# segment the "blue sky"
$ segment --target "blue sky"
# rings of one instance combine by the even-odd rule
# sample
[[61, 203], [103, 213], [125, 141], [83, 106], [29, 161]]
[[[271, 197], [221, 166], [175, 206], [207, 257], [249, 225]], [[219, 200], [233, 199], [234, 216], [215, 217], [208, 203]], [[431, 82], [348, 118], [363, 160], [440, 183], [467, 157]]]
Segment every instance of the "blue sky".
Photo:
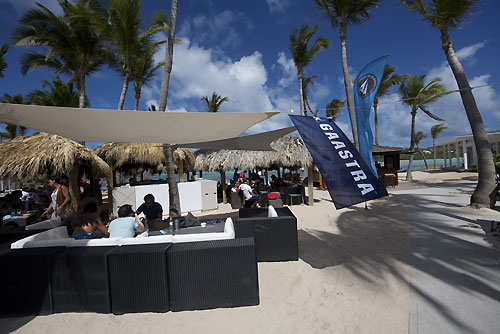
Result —
[[[279, 111], [283, 113], [250, 129], [248, 134], [292, 125], [286, 113], [292, 110], [299, 111], [299, 89], [296, 71], [289, 49], [289, 32], [294, 26], [319, 24], [318, 36], [326, 36], [331, 42], [331, 47], [318, 55], [305, 70], [307, 75], [317, 75], [316, 86], [310, 88], [310, 99], [314, 108], [321, 109], [333, 98], [345, 99], [338, 32], [320, 15], [313, 0], [261, 0], [251, 1], [201, 0], [180, 0], [179, 5], [176, 37], [182, 41], [174, 47], [174, 61], [167, 108], [171, 111], [206, 111], [199, 97], [209, 95], [214, 91], [230, 100], [222, 105], [221, 112]], [[355, 79], [358, 72], [365, 64], [382, 55], [389, 54], [388, 63], [397, 66], [397, 72], [411, 75], [426, 74], [429, 78], [440, 77], [447, 88], [453, 90], [457, 87], [440, 46], [440, 34], [419, 17], [403, 8], [397, 0], [387, 0], [370, 13], [370, 18], [361, 25], [348, 28], [347, 51], [351, 80]], [[500, 68], [498, 64], [500, 53], [498, 14], [500, 14], [500, 2], [496, 0], [483, 0], [478, 12], [461, 28], [451, 31], [450, 36], [472, 86], [493, 85], [473, 90], [487, 130], [500, 130]], [[398, 102], [397, 87], [381, 101], [379, 108], [379, 135], [381, 144], [391, 146], [409, 146], [410, 120], [409, 108]], [[20, 74], [18, 60], [24, 49], [12, 46], [6, 57], [9, 67], [0, 81], [0, 94], [25, 94], [40, 87], [42, 80], [50, 78], [51, 73], [43, 69], [37, 69], [24, 76]], [[121, 76], [105, 68], [87, 80], [87, 92], [92, 108], [114, 109], [117, 105], [122, 85]], [[431, 105], [430, 110], [445, 120], [449, 130], [443, 133], [439, 139], [471, 133], [470, 127], [458, 93], [454, 93]], [[0, 43], [8, 43], [13, 28], [24, 11], [33, 6], [34, 1], [16, 0], [0, 0], [0, 9], [3, 15], [0, 24]], [[139, 108], [144, 111], [150, 103], [157, 103], [162, 78], [160, 74], [144, 89]], [[145, 23], [149, 22], [152, 12], [157, 9], [171, 10], [169, 1], [143, 0], [142, 10]], [[421, 146], [431, 146], [430, 129], [436, 122], [419, 111], [415, 127], [428, 135]], [[337, 123], [350, 136], [348, 113], [344, 110]], [[124, 109], [134, 109], [133, 93], [129, 88]], [[41, 2], [57, 13], [57, 0], [42, 0]], [[162, 61], [165, 53], [162, 49], [157, 55], [158, 61]]]

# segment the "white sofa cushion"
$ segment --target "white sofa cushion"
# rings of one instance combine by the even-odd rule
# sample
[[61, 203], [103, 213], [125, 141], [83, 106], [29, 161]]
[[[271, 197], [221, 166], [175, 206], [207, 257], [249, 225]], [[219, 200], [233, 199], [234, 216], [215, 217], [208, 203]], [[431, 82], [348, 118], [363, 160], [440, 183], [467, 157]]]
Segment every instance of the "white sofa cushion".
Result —
[[60, 217], [55, 217], [57, 218], [53, 218], [29, 225], [26, 225], [25, 230], [35, 230], [46, 229], [50, 229], [61, 226], [62, 222]]
[[174, 243], [193, 242], [200, 241], [219, 240], [234, 239], [235, 235], [234, 226], [231, 218], [229, 217], [225, 220], [224, 232], [195, 233], [193, 234], [179, 234], [172, 236], [173, 242]]
[[[65, 226], [61, 226], [52, 229], [35, 234], [19, 240], [11, 244], [11, 249], [17, 248], [21, 248], [44, 247], [51, 246], [50, 242], [58, 240], [55, 246], [65, 245], [68, 240], [73, 240], [70, 238], [68, 238], [67, 228]], [[38, 246], [36, 242], [43, 242], [40, 244], [44, 246]], [[61, 239], [69, 239], [65, 241]]]
[[172, 237], [172, 235], [159, 235], [157, 236], [152, 236], [137, 238], [138, 237], [132, 238], [122, 238], [120, 241], [120, 245], [129, 245], [148, 244], [167, 243], [171, 243], [173, 242]]
[[272, 205], [269, 205], [268, 208], [268, 217], [278, 217], [278, 215], [276, 211]]
[[68, 247], [76, 247], [97, 246], [116, 246], [120, 245], [120, 242], [122, 238], [110, 238], [88, 239], [77, 239], [70, 238], [71, 240], [67, 246]]

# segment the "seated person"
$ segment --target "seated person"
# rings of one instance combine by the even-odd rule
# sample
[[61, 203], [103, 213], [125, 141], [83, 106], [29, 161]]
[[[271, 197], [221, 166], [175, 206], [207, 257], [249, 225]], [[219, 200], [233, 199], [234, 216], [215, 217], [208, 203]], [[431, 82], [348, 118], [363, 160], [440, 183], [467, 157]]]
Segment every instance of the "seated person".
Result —
[[[99, 206], [96, 200], [89, 200], [81, 204], [83, 204], [81, 212], [71, 214], [65, 219], [64, 223], [68, 224], [67, 227], [72, 227], [73, 229], [72, 237], [76, 239], [91, 239], [95, 238], [106, 237], [109, 235], [108, 230], [102, 222], [99, 215], [100, 211]], [[75, 224], [74, 227], [70, 225]]]
[[114, 219], [110, 224], [108, 230], [111, 238], [122, 237], [127, 238], [134, 237], [136, 231], [139, 232], [144, 232], [144, 226], [136, 212], [135, 214], [130, 204], [126, 204], [119, 208], [118, 213], [119, 218]]
[[152, 228], [154, 223], [162, 221], [162, 214], [163, 210], [161, 205], [155, 201], [155, 197], [151, 194], [147, 194], [144, 198], [144, 203], [140, 205], [136, 212], [139, 215], [142, 211], [145, 214], [149, 228]]
[[380, 163], [379, 163], [376, 159], [374, 163], [376, 168], [377, 169], [381, 169], [382, 167]]
[[298, 174], [293, 174], [292, 178], [292, 182], [291, 186], [297, 188], [295, 187], [299, 187], [301, 184], [300, 179], [300, 175]]
[[251, 186], [246, 183], [246, 179], [243, 179], [243, 182], [239, 185], [239, 190], [243, 193], [245, 201], [245, 207], [255, 207], [256, 203], [257, 199], [258, 201], [259, 196], [254, 190]]

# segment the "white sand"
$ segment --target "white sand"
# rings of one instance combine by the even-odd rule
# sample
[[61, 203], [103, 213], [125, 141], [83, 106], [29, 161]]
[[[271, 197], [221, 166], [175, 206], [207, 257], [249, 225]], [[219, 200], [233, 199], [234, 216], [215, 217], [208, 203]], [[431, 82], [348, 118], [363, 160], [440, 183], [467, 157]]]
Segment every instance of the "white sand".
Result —
[[[129, 314], [119, 316], [95, 314], [58, 314], [32, 318], [0, 319], [0, 332], [29, 333], [161, 333], [166, 332], [187, 333], [407, 333], [410, 297], [409, 236], [409, 224], [411, 217], [403, 204], [398, 202], [391, 196], [370, 202], [368, 211], [361, 205], [336, 211], [327, 192], [322, 190], [315, 192], [316, 201], [313, 207], [299, 205], [290, 207], [298, 219], [299, 262], [260, 263], [258, 267], [259, 272], [260, 306], [184, 312]], [[472, 182], [477, 173], [432, 173], [414, 172], [414, 178], [419, 182], [410, 185], [402, 180], [399, 189], [421, 186], [425, 183], [448, 182]], [[216, 213], [232, 211], [228, 205], [224, 205]]]

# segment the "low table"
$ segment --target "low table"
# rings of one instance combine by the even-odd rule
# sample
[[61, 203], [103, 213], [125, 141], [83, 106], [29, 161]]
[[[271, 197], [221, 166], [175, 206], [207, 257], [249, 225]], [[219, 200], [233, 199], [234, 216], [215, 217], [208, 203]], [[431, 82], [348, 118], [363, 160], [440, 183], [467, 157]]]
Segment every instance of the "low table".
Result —
[[[205, 226], [207, 227], [196, 226], [192, 226], [180, 228], [180, 229], [172, 234], [178, 234], [190, 234], [207, 233], [220, 232], [224, 232], [224, 229], [225, 223], [218, 223], [216, 224], [210, 224]], [[148, 232], [148, 236], [154, 236], [161, 235], [163, 234], [159, 231], [150, 231], [152, 232]], [[165, 231], [168, 232], [168, 230]]]
[[299, 199], [299, 202], [296, 203], [302, 204], [303, 202], [303, 198], [302, 194], [295, 194], [291, 193], [293, 194], [288, 194], [289, 201], [289, 205], [294, 205], [294, 199]]

